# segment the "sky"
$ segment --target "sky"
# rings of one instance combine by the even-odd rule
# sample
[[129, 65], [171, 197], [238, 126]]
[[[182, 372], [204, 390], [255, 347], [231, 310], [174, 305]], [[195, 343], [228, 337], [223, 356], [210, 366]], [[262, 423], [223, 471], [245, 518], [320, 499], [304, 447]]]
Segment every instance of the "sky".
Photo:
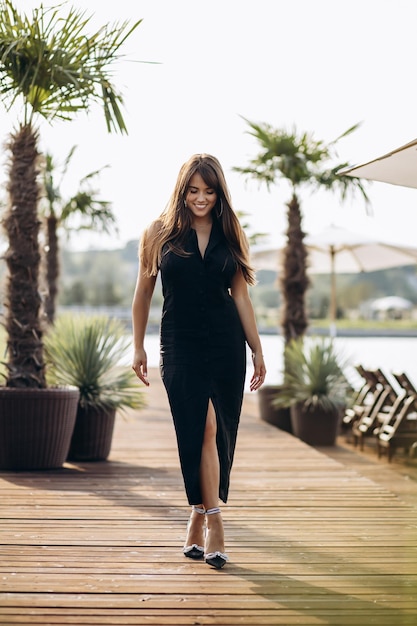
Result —
[[[89, 234], [73, 236], [68, 245], [73, 249], [121, 248], [130, 240], [138, 240], [144, 228], [163, 211], [172, 191], [180, 166], [194, 153], [207, 152], [215, 155], [223, 165], [235, 209], [246, 213], [250, 232], [265, 232], [271, 245], [280, 245], [286, 225], [286, 204], [291, 192], [284, 182], [268, 190], [232, 171], [233, 166], [244, 166], [259, 151], [255, 140], [249, 135], [245, 119], [313, 133], [315, 137], [328, 143], [359, 122], [359, 130], [338, 143], [338, 160], [354, 165], [374, 158], [417, 138], [417, 84], [415, 78], [415, 25], [417, 21], [416, 0], [246, 0], [119, 0], [109, 3], [98, 0], [76, 0], [62, 5], [64, 13], [71, 6], [85, 10], [91, 18], [91, 31], [105, 23], [143, 21], [123, 47], [124, 57], [113, 66], [114, 83], [124, 96], [124, 113], [129, 135], [107, 134], [101, 108], [95, 107], [88, 115], [79, 115], [74, 121], [40, 125], [41, 147], [61, 162], [74, 144], [78, 146], [62, 192], [69, 196], [77, 190], [78, 181], [89, 172], [108, 165], [96, 182], [102, 198], [111, 201], [119, 229], [118, 235]], [[377, 182], [367, 185], [373, 215], [367, 215], [361, 196], [342, 204], [336, 194], [301, 192], [304, 230], [313, 235], [332, 223], [391, 242], [417, 246], [417, 190]], [[16, 111], [7, 113], [0, 107], [0, 136], [2, 145], [19, 119]], [[16, 7], [28, 13], [41, 2], [15, 0]], [[4, 150], [0, 155], [0, 183], [5, 183], [6, 173]], [[44, 7], [59, 3], [44, 1]]]

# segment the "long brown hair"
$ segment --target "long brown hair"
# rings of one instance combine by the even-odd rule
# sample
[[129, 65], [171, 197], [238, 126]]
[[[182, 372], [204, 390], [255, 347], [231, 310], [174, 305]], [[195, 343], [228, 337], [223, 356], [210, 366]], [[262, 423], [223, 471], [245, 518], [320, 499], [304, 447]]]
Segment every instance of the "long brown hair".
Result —
[[194, 154], [180, 169], [175, 187], [167, 206], [159, 218], [149, 226], [141, 238], [140, 251], [140, 260], [147, 276], [155, 276], [158, 272], [162, 254], [162, 249], [165, 244], [169, 244], [169, 249], [180, 255], [185, 256], [184, 244], [185, 238], [192, 226], [192, 216], [190, 210], [186, 207], [185, 202], [190, 180], [195, 173], [200, 174], [206, 185], [215, 191], [217, 196], [216, 204], [213, 210], [213, 219], [217, 220], [222, 229], [227, 241], [232, 255], [235, 261], [240, 268], [248, 284], [252, 285], [256, 284], [255, 271], [250, 265], [248, 240], [232, 207], [230, 193], [228, 189], [223, 170], [217, 158], [208, 154]]

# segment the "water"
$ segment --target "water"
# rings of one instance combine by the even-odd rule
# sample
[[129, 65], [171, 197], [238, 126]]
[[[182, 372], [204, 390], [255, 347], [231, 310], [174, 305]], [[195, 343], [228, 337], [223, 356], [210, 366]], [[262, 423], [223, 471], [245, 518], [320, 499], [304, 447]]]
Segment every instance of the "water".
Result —
[[[357, 363], [369, 369], [379, 367], [388, 375], [392, 372], [406, 372], [411, 380], [417, 385], [417, 337], [335, 337], [335, 346], [349, 362], [346, 373], [350, 381], [356, 386], [362, 382], [354, 367]], [[267, 369], [266, 384], [276, 384], [282, 381], [282, 362], [283, 342], [282, 337], [275, 335], [262, 335], [261, 340]], [[145, 347], [147, 351], [149, 367], [159, 367], [159, 336], [151, 334], [146, 336]], [[248, 381], [252, 372], [252, 364], [248, 350], [248, 369], [246, 389], [248, 391]]]

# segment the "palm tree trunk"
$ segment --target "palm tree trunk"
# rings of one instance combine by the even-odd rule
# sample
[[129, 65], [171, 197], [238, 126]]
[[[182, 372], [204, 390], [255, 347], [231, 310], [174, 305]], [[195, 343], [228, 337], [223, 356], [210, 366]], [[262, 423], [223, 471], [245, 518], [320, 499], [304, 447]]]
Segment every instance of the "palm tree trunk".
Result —
[[59, 248], [57, 232], [58, 221], [55, 215], [51, 215], [46, 219], [47, 229], [46, 256], [46, 271], [47, 293], [45, 300], [45, 312], [48, 323], [53, 324], [55, 319], [56, 305], [56, 301], [58, 290], [59, 262]]
[[7, 365], [8, 372], [6, 385], [10, 387], [46, 388], [42, 336], [42, 326], [40, 316], [41, 298], [39, 292], [40, 251], [38, 239], [40, 224], [37, 214], [37, 208], [39, 193], [37, 164], [39, 155], [37, 148], [38, 134], [29, 124], [20, 127], [10, 138], [8, 148], [11, 154], [7, 189], [9, 196], [9, 207], [4, 220], [4, 227], [10, 245], [5, 255], [8, 270], [5, 304], [5, 325], [8, 336], [7, 343], [8, 354]]
[[305, 301], [305, 296], [309, 283], [307, 275], [307, 250], [304, 243], [305, 234], [302, 229], [302, 217], [298, 197], [294, 194], [291, 200], [287, 205], [288, 209], [287, 215], [288, 219], [287, 242], [284, 252], [283, 270], [281, 280], [281, 285], [283, 296], [282, 328], [286, 345], [291, 339], [303, 336], [308, 326]]

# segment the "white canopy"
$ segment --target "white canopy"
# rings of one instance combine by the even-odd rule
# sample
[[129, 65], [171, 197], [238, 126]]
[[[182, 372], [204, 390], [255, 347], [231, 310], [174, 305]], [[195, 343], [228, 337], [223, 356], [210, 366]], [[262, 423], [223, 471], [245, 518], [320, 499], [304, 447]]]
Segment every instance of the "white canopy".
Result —
[[417, 139], [414, 140], [392, 151], [373, 160], [363, 164], [338, 170], [338, 174], [347, 175], [406, 187], [417, 188]]
[[[318, 234], [306, 236], [305, 243], [308, 253], [307, 267], [309, 273], [329, 273], [331, 277], [330, 310], [330, 318], [333, 326], [336, 318], [336, 273], [351, 273], [373, 271], [406, 265], [417, 264], [417, 247], [403, 246], [374, 238], [366, 234], [356, 232], [334, 225], [330, 225]], [[252, 259], [255, 269], [270, 269], [279, 270], [284, 249], [284, 243], [281, 248], [255, 247], [252, 251]]]

